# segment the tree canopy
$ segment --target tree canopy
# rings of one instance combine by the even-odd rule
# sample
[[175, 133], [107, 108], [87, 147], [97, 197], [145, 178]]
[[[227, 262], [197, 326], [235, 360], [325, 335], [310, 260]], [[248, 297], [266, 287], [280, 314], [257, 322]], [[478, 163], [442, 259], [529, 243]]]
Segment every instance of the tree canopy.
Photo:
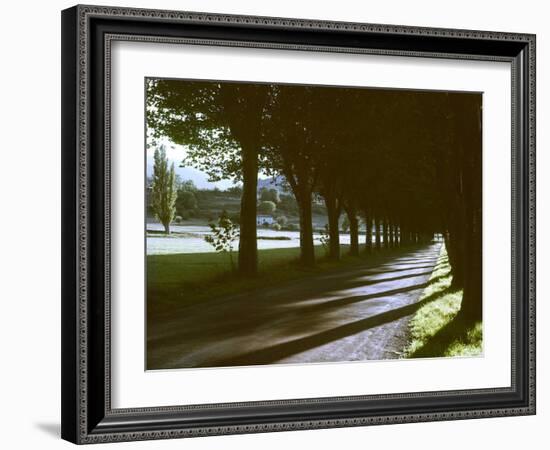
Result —
[[[315, 263], [312, 216], [315, 199], [320, 199], [327, 208], [329, 255], [336, 260], [340, 257], [339, 226], [341, 215], [345, 213], [350, 232], [350, 253], [359, 253], [359, 225], [365, 224], [365, 251], [428, 241], [436, 233], [444, 236], [453, 273], [453, 284], [464, 289], [463, 312], [473, 318], [481, 315], [481, 94], [465, 93], [341, 87], [149, 79], [147, 86], [147, 114], [149, 138], [153, 141], [165, 136], [188, 149], [184, 163], [206, 172], [211, 180], [230, 179], [242, 183], [239, 267], [245, 273], [254, 273], [257, 264], [256, 249], [256, 217], [258, 205], [257, 181], [259, 172], [284, 179], [299, 211], [301, 259], [303, 264], [310, 265]], [[275, 191], [264, 190], [259, 194], [262, 204], [271, 202], [283, 211], [292, 203]]]

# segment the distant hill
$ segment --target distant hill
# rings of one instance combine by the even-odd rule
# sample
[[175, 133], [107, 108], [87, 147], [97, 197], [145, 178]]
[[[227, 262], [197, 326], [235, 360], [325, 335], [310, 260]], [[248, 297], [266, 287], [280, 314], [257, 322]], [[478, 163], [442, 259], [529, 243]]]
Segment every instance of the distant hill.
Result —
[[258, 192], [263, 188], [271, 189], [275, 189], [281, 194], [288, 194], [289, 192], [282, 186], [285, 180], [284, 176], [280, 176], [276, 177], [272, 177], [263, 179], [258, 178]]

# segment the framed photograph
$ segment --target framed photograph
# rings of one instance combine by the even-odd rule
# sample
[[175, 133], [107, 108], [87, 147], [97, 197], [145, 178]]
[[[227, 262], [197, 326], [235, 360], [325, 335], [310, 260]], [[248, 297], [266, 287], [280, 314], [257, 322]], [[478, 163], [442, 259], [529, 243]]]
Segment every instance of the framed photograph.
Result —
[[62, 12], [62, 246], [62, 437], [76, 444], [535, 414], [535, 35], [89, 6], [76, 6]]

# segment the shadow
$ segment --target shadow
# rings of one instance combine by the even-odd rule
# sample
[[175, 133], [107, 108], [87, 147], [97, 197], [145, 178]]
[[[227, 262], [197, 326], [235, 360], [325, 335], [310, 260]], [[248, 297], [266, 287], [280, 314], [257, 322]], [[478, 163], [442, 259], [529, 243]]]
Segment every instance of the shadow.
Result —
[[394, 263], [388, 263], [384, 265], [387, 265], [398, 266], [409, 265], [420, 264], [431, 263], [435, 263], [438, 261], [438, 257], [435, 258], [431, 257], [433, 258], [420, 258], [412, 260], [399, 259]]
[[432, 285], [441, 280], [447, 278], [451, 276], [450, 272], [446, 272], [446, 273], [439, 275], [430, 279], [428, 283], [428, 285]]
[[371, 275], [387, 273], [399, 272], [406, 271], [421, 269], [431, 269], [435, 266], [431, 265], [415, 266], [405, 268], [393, 269], [393, 265], [390, 267], [384, 268], [384, 270], [375, 271], [371, 271], [365, 272], [365, 275]]
[[52, 437], [59, 438], [61, 435], [61, 425], [58, 423], [36, 423], [35, 425], [37, 429], [41, 430], [42, 432], [51, 436]]
[[358, 295], [340, 298], [313, 305], [300, 308], [299, 313], [309, 312], [332, 308], [339, 307], [367, 300], [392, 296], [417, 290], [422, 289], [428, 286], [428, 282], [415, 285], [378, 292], [364, 295]]
[[[373, 280], [363, 280], [360, 285], [372, 285], [385, 282], [400, 280], [417, 277], [420, 276], [429, 275], [433, 272], [431, 271], [427, 271], [423, 272], [420, 272], [412, 274], [405, 275], [399, 276], [394, 277], [380, 278]], [[387, 272], [389, 273], [393, 272], [392, 270], [391, 272]]]
[[[215, 320], [204, 324], [197, 330], [187, 328], [180, 331], [180, 339], [190, 340], [197, 336], [197, 332], [208, 335], [211, 340], [228, 339], [249, 332], [266, 324], [277, 320], [279, 329], [289, 328], [281, 319], [295, 317], [308, 317], [309, 327], [314, 326], [316, 319], [320, 321], [324, 314], [332, 310], [356, 303], [403, 294], [426, 288], [430, 284], [426, 282], [398, 288], [389, 289], [368, 294], [347, 296], [312, 304], [308, 304], [295, 307], [283, 312], [271, 308], [260, 314], [252, 305], [250, 310], [235, 317], [224, 316], [222, 320]], [[167, 345], [173, 340], [173, 336], [169, 335], [164, 337], [148, 341], [148, 345], [162, 346]], [[286, 306], [300, 303], [311, 299], [316, 296], [309, 292], [307, 296], [296, 298]], [[326, 296], [330, 296], [330, 292], [322, 292]], [[317, 316], [307, 316], [313, 313]]]
[[[370, 279], [365, 279], [365, 277], [374, 275], [370, 273], [358, 274], [354, 277], [343, 281], [338, 285], [336, 291], [338, 292], [364, 286], [372, 286], [386, 282], [402, 280], [430, 275], [433, 271], [427, 271], [423, 272], [419, 272], [393, 277]], [[332, 290], [323, 289], [318, 291], [326, 295], [330, 295]], [[292, 303], [299, 303], [301, 300], [294, 299]], [[389, 271], [387, 272], [381, 272], [381, 274], [392, 273], [395, 271]], [[309, 294], [315, 295], [315, 290], [311, 290]]]
[[[455, 342], [458, 340], [466, 340], [468, 332], [473, 325], [472, 321], [463, 319], [459, 314], [439, 330], [421, 347], [409, 356], [409, 358], [419, 358], [442, 357], [447, 349]], [[451, 291], [455, 291], [455, 289], [448, 288]]]
[[449, 291], [449, 289], [444, 289], [418, 302], [397, 308], [363, 319], [325, 331], [305, 337], [266, 347], [230, 358], [219, 359], [211, 361], [196, 367], [214, 367], [269, 364], [285, 358], [329, 343], [399, 319], [413, 314], [422, 306], [440, 297]]
[[[147, 321], [147, 369], [176, 367], [210, 367], [267, 364], [347, 336], [393, 321], [414, 313], [421, 305], [432, 300], [428, 298], [419, 303], [411, 303], [419, 298], [421, 290], [437, 280], [428, 280], [436, 261], [429, 252], [427, 259], [418, 258], [418, 263], [395, 268], [390, 256], [373, 264], [339, 268], [271, 286], [258, 285], [255, 289], [217, 297], [207, 301], [171, 310], [168, 318], [160, 321], [148, 314]], [[396, 307], [391, 296], [410, 295], [410, 299], [400, 298], [395, 303], [410, 305]], [[252, 345], [245, 343], [245, 348], [238, 348], [243, 339], [255, 341]], [[380, 313], [381, 305], [395, 309]], [[304, 338], [303, 334], [308, 331], [313, 335]], [[346, 306], [358, 304], [357, 308], [351, 306], [351, 313]], [[365, 301], [385, 298], [371, 303]], [[365, 291], [364, 287], [374, 286]]]

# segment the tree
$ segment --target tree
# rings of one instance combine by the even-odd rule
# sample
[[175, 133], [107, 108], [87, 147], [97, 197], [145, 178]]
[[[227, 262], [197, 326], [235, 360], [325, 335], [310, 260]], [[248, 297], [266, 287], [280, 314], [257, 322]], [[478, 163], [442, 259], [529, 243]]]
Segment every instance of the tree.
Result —
[[295, 198], [291, 195], [280, 195], [280, 201], [277, 206], [278, 211], [284, 211], [288, 215], [293, 215], [298, 213], [298, 205]]
[[212, 234], [204, 236], [206, 242], [213, 246], [216, 251], [220, 253], [228, 253], [232, 272], [235, 268], [233, 257], [233, 243], [239, 236], [238, 228], [228, 217], [224, 210], [220, 217], [217, 224], [209, 224]]
[[177, 194], [176, 190], [174, 164], [168, 168], [168, 160], [166, 156], [165, 146], [161, 146], [155, 149], [154, 156], [153, 178], [152, 182], [151, 199], [151, 206], [154, 213], [158, 220], [163, 224], [166, 234], [170, 234], [170, 224], [174, 217], [176, 209], [175, 205]]
[[186, 211], [191, 211], [196, 209], [198, 205], [196, 197], [194, 192], [186, 190], [180, 188], [177, 192], [177, 197], [175, 205], [177, 213], [181, 215]]
[[177, 183], [178, 190], [196, 193], [198, 189], [193, 181], [194, 180], [183, 180], [179, 179], [179, 183], [177, 178], [181, 178], [177, 174], [176, 176]]
[[288, 222], [288, 220], [286, 216], [282, 215], [280, 216], [278, 216], [276, 220], [278, 224], [282, 227], [284, 227]]
[[241, 197], [243, 192], [242, 186], [238, 185], [234, 185], [236, 186], [232, 186], [226, 189], [226, 192], [230, 193], [232, 195], [236, 196]]
[[261, 214], [272, 214], [276, 211], [276, 206], [274, 202], [270, 201], [262, 201], [258, 206], [258, 212]]
[[276, 204], [280, 203], [280, 198], [278, 190], [273, 188], [269, 189], [265, 187], [264, 187], [260, 189], [260, 200], [263, 201], [270, 201]]
[[152, 139], [167, 137], [175, 143], [187, 146], [187, 156], [184, 162], [207, 173], [211, 181], [217, 181], [221, 179], [231, 179], [242, 182], [243, 188], [240, 213], [239, 270], [242, 274], [254, 275], [257, 271], [257, 240], [256, 236], [257, 194], [257, 179], [260, 166], [261, 133], [265, 107], [270, 90], [269, 85], [242, 83], [148, 79], [147, 86], [147, 114], [148, 132]]
[[316, 149], [315, 133], [317, 132], [315, 110], [311, 104], [312, 98], [315, 94], [315, 88], [308, 86], [281, 85], [273, 88], [270, 98], [269, 117], [265, 124], [264, 131], [265, 158], [269, 165], [270, 175], [278, 176], [282, 175], [293, 194], [299, 210], [300, 232], [300, 260], [303, 265], [310, 266], [314, 265], [315, 261], [313, 238], [312, 207], [313, 193], [317, 178]]

